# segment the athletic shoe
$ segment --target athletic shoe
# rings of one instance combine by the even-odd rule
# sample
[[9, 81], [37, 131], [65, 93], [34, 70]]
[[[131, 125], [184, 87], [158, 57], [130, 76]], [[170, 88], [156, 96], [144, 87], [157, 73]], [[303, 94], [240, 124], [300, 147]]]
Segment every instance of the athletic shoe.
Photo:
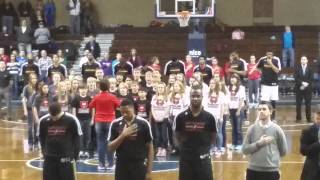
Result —
[[105, 171], [107, 169], [105, 168], [107, 167], [103, 166], [98, 165], [97, 169], [99, 170], [97, 171]]
[[221, 157], [221, 153], [222, 152], [219, 151], [215, 152], [215, 156], [216, 158], [220, 158]]
[[108, 165], [107, 168], [107, 170], [115, 170], [115, 165]]
[[157, 151], [156, 157], [157, 155], [157, 157], [161, 156], [161, 152], [162, 154], [161, 149], [162, 148], [158, 148]]
[[167, 151], [164, 147], [161, 151], [161, 155], [162, 157], [166, 157], [167, 153]]
[[234, 150], [239, 151], [243, 150], [242, 149], [242, 145], [238, 145], [236, 146], [235, 146]]

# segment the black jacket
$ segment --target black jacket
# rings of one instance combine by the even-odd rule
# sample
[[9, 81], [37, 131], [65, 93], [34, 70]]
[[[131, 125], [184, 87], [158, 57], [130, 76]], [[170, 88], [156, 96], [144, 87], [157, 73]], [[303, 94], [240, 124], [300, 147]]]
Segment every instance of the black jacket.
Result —
[[32, 34], [33, 34], [31, 29], [28, 25], [25, 32], [23, 34], [22, 30], [21, 25], [20, 27], [16, 27], [15, 31], [16, 31], [17, 42], [20, 43], [30, 43], [31, 45], [33, 38]]
[[85, 50], [87, 50], [91, 51], [95, 59], [98, 59], [96, 58], [100, 57], [101, 50], [100, 47], [99, 42], [98, 44], [95, 40], [93, 43], [93, 45], [91, 48], [91, 42], [88, 42], [85, 47]]
[[312, 91], [312, 86], [314, 78], [313, 77], [313, 72], [309, 65], [308, 64], [305, 71], [305, 75], [303, 75], [303, 72], [301, 64], [300, 64], [295, 67], [294, 77], [295, 79], [295, 88], [296, 90], [300, 90], [300, 86], [302, 85], [302, 82], [306, 82], [309, 83], [308, 87], [303, 91]]
[[319, 161], [320, 149], [320, 145], [318, 137], [318, 128], [315, 124], [302, 131], [301, 139], [300, 140], [301, 145], [300, 146], [300, 151], [302, 155], [306, 156], [306, 158], [301, 176], [301, 180], [316, 180], [320, 179], [320, 170]]

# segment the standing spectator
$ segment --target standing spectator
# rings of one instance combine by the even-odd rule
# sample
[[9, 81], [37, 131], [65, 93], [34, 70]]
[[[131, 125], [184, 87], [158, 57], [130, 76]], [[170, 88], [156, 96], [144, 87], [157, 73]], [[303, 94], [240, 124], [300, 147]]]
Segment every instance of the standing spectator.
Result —
[[150, 59], [152, 60], [150, 60], [148, 65], [144, 66], [143, 66], [141, 71], [148, 71], [148, 70], [161, 72], [160, 60], [159, 59], [157, 56], [155, 56]]
[[185, 74], [185, 69], [184, 62], [179, 60], [176, 58], [172, 58], [172, 60], [171, 60], [165, 64], [164, 71], [164, 75], [169, 76], [171, 74], [176, 74], [181, 73]]
[[[97, 135], [97, 143], [98, 155], [99, 163], [98, 170], [104, 171], [106, 169], [105, 158], [105, 154], [107, 151], [108, 168], [112, 168], [114, 164], [113, 159], [113, 155], [108, 147], [106, 150], [107, 144], [107, 136], [109, 132], [110, 123], [115, 119], [115, 109], [120, 106], [120, 101], [112, 94], [108, 93], [109, 85], [109, 81], [105, 79], [100, 81], [100, 87], [101, 93], [95, 96], [91, 102], [90, 102], [89, 106], [92, 110], [92, 124], [95, 124], [95, 131]], [[114, 139], [108, 139], [111, 141]]]
[[195, 66], [192, 60], [192, 57], [190, 55], [186, 55], [185, 60], [185, 66], [186, 70], [185, 68], [186, 74], [186, 79], [188, 79], [192, 77], [193, 75], [193, 71]]
[[72, 35], [79, 35], [80, 33], [80, 15], [81, 7], [80, 0], [69, 0], [69, 4], [67, 6], [67, 10], [69, 10], [70, 18], [70, 31]]
[[20, 18], [21, 22], [23, 19], [26, 20], [28, 26], [31, 26], [31, 17], [33, 13], [32, 6], [30, 2], [28, 1], [30, 0], [23, 0], [23, 1], [19, 3], [18, 8], [19, 13], [21, 20]]
[[241, 78], [241, 75], [245, 75], [246, 72], [245, 71], [244, 63], [238, 59], [237, 60], [236, 56], [234, 52], [229, 55], [229, 62], [225, 63], [224, 67], [224, 71], [226, 82], [226, 84], [230, 84], [230, 78], [232, 74], [236, 74], [240, 76]]
[[28, 59], [26, 63], [22, 64], [20, 72], [20, 76], [24, 82], [24, 84], [27, 84], [29, 75], [31, 74], [35, 74], [39, 79], [40, 75], [40, 69], [38, 65], [37, 64], [36, 65], [32, 56], [32, 54], [28, 54]]
[[115, 66], [120, 63], [121, 59], [123, 58], [121, 53], [117, 53], [116, 56], [116, 60], [115, 58], [112, 62], [112, 70], [114, 77], [116, 75], [115, 70]]
[[238, 28], [239, 29], [235, 29], [232, 33], [232, 40], [243, 40], [245, 38], [245, 34], [244, 31], [243, 31]]
[[31, 53], [32, 53], [32, 44], [31, 46], [32, 40], [32, 32], [31, 27], [27, 24], [27, 20], [26, 19], [22, 19], [21, 21], [21, 25], [20, 27], [16, 27], [15, 31], [16, 33], [17, 38], [18, 48], [20, 52], [23, 51], [27, 52], [28, 54]]
[[143, 66], [143, 63], [141, 58], [140, 57], [139, 55], [138, 57], [137, 50], [134, 48], [132, 48], [130, 52], [130, 56], [129, 56], [128, 60], [133, 66], [133, 68], [139, 68]]
[[282, 36], [282, 44], [283, 48], [282, 53], [282, 62], [284, 67], [294, 67], [295, 61], [295, 54], [294, 50], [295, 46], [295, 37], [293, 32], [291, 32], [291, 27], [289, 26], [285, 26], [285, 31]]
[[29, 151], [32, 151], [34, 148], [37, 149], [38, 143], [38, 139], [36, 135], [37, 129], [37, 123], [34, 121], [32, 109], [33, 102], [33, 98], [36, 92], [36, 88], [38, 80], [37, 75], [32, 73], [31, 75], [30, 73], [27, 79], [28, 80], [28, 84], [23, 88], [22, 97], [22, 102], [24, 114], [25, 117], [27, 117], [28, 131], [28, 139]]
[[95, 13], [93, 12], [97, 11], [93, 8], [93, 5], [91, 1], [89, 0], [82, 0], [80, 1], [81, 7], [81, 27], [81, 32], [85, 34], [92, 33], [94, 30], [94, 26], [96, 22], [95, 19], [96, 21]]
[[61, 63], [59, 58], [58, 55], [54, 54], [52, 59], [52, 65], [49, 66], [47, 71], [47, 75], [46, 76], [51, 80], [53, 72], [54, 73], [61, 73], [59, 74], [63, 75], [63, 78], [61, 79], [66, 79], [68, 77], [67, 70], [66, 66], [62, 64]]
[[16, 56], [13, 54], [12, 53], [10, 57], [10, 61], [11, 62], [7, 63], [7, 70], [8, 70], [12, 80], [12, 85], [10, 90], [11, 90], [12, 99], [17, 99], [19, 96], [19, 76], [21, 64], [16, 61]]
[[34, 99], [33, 104], [33, 114], [36, 122], [38, 123], [40, 118], [41, 119], [44, 116], [49, 113], [49, 105], [53, 103], [53, 98], [52, 94], [49, 94], [49, 89], [48, 85], [42, 82], [40, 82], [38, 86], [39, 87], [38, 92]]
[[[21, 66], [28, 61], [28, 57], [27, 59], [26, 54], [24, 50], [20, 51], [19, 52], [19, 56], [16, 57], [16, 60], [20, 65]], [[27, 53], [30, 54], [32, 53]]]
[[260, 179], [269, 180], [279, 180], [280, 178], [279, 170], [280, 162], [280, 158], [286, 155], [287, 151], [287, 143], [286, 138], [284, 132], [281, 127], [276, 124], [272, 122], [270, 116], [272, 111], [271, 106], [268, 106], [268, 104], [260, 104], [258, 108], [258, 118], [256, 122], [248, 128], [242, 150], [244, 154], [250, 156], [249, 162], [249, 166], [247, 170], [246, 177], [247, 180], [256, 180]]
[[89, 157], [89, 146], [91, 134], [91, 112], [89, 108], [89, 105], [91, 101], [91, 96], [90, 98], [87, 94], [88, 88], [84, 85], [80, 85], [79, 88], [79, 94], [75, 95], [75, 99], [74, 97], [71, 104], [73, 108], [73, 115], [74, 115], [79, 119], [82, 131], [83, 131], [83, 136], [80, 137], [81, 142], [80, 143], [80, 157]]
[[206, 65], [206, 61], [204, 57], [200, 57], [199, 60], [199, 65], [195, 66], [194, 71], [195, 72], [200, 72], [202, 77], [203, 81], [208, 85], [212, 77], [212, 73], [213, 71], [211, 67], [207, 63]]
[[4, 61], [7, 65], [8, 62], [10, 62], [10, 57], [5, 53], [5, 49], [2, 47], [0, 47], [0, 61]]
[[301, 64], [296, 66], [294, 74], [295, 81], [296, 101], [296, 122], [300, 122], [301, 120], [301, 105], [304, 98], [306, 109], [306, 116], [307, 122], [311, 122], [311, 103], [312, 99], [313, 81], [313, 72], [309, 65], [308, 64], [308, 60], [306, 56], [302, 56], [301, 59]]
[[213, 72], [212, 71], [213, 77], [216, 73], [217, 74], [221, 77], [219, 78], [224, 78], [224, 75], [223, 70], [218, 64], [218, 60], [217, 58], [213, 56], [214, 57], [211, 57], [212, 68]]
[[[256, 57], [253, 55], [251, 55], [250, 58], [250, 62], [247, 66], [248, 83], [249, 95], [249, 107], [253, 107], [256, 105], [258, 105], [259, 95], [260, 80], [261, 76], [261, 73], [258, 68], [257, 70], [256, 63]], [[253, 97], [254, 95], [254, 99]]]
[[17, 18], [17, 15], [13, 5], [11, 2], [7, 2], [7, 0], [3, 0], [3, 4], [1, 5], [3, 9], [2, 10], [2, 27], [6, 26], [7, 28], [7, 32], [12, 35], [14, 26], [15, 18]]
[[49, 0], [45, 3], [44, 8], [44, 13], [45, 21], [47, 25], [47, 27], [51, 28], [54, 27], [55, 27], [55, 20], [56, 12], [56, 8], [55, 4], [53, 0]]
[[104, 74], [104, 76], [112, 76], [112, 60], [109, 59], [109, 54], [106, 52], [101, 60], [100, 59], [100, 64]]
[[272, 112], [271, 119], [275, 121], [276, 111], [276, 103], [279, 99], [279, 93], [278, 78], [278, 74], [281, 70], [281, 66], [280, 59], [274, 56], [273, 57], [273, 52], [268, 51], [265, 57], [260, 58], [257, 64], [257, 68], [261, 69], [262, 74], [261, 79], [261, 101], [267, 102], [271, 101], [272, 108]]
[[57, 53], [59, 60], [59, 62], [67, 67], [68, 67], [68, 60], [64, 53], [63, 53], [62, 49], [58, 49]]
[[47, 54], [47, 51], [45, 50], [41, 50], [40, 54], [40, 58], [39, 58], [37, 63], [38, 63], [39, 66], [41, 71], [40, 76], [40, 81], [42, 81], [47, 82], [48, 78], [47, 76], [48, 74], [48, 68], [52, 65], [52, 61], [51, 56], [50, 58]]
[[313, 180], [320, 179], [320, 166], [319, 162], [320, 146], [320, 113], [318, 110], [315, 114], [314, 119], [314, 124], [303, 130], [302, 133], [300, 141], [300, 153], [304, 156], [306, 156], [301, 176], [301, 180]]
[[82, 68], [83, 64], [86, 64], [84, 63], [88, 62], [88, 55], [91, 53], [90, 50], [86, 49], [88, 50], [84, 50], [84, 53], [82, 57], [80, 58], [79, 67]]
[[43, 22], [40, 22], [39, 25], [39, 27], [35, 30], [34, 35], [35, 41], [37, 48], [39, 51], [44, 50], [48, 51], [49, 49], [49, 45], [51, 36], [50, 32], [47, 27], [45, 27]]
[[177, 142], [180, 150], [179, 173], [179, 180], [192, 180], [196, 179], [209, 180], [213, 180], [212, 166], [211, 162], [210, 153], [210, 149], [211, 145], [215, 142], [215, 137], [217, 132], [216, 127], [216, 122], [214, 117], [208, 112], [203, 109], [202, 105], [203, 95], [202, 90], [200, 86], [193, 86], [190, 93], [190, 99], [191, 103], [190, 107], [186, 110], [179, 113], [175, 119], [174, 123], [174, 127], [176, 134]]
[[241, 146], [243, 142], [242, 127], [243, 120], [241, 116], [240, 115], [241, 110], [244, 108], [244, 101], [246, 96], [245, 93], [245, 87], [241, 85], [240, 77], [235, 74], [233, 74], [230, 79], [229, 93], [229, 97], [230, 99], [228, 100], [229, 104], [230, 119], [232, 127], [232, 145], [231, 149], [234, 150], [241, 150]]
[[132, 76], [133, 68], [132, 64], [125, 59], [123, 58], [119, 61], [121, 62], [117, 64], [114, 69], [115, 71], [114, 70], [115, 75], [120, 74], [124, 76], [125, 79], [128, 75]]
[[[0, 61], [0, 98], [1, 96], [0, 103], [1, 111], [3, 107], [2, 104], [2, 97], [5, 101], [5, 103], [7, 108], [7, 112], [6, 114], [7, 120], [11, 120], [11, 100], [10, 98], [11, 94], [10, 85], [11, 77], [9, 72], [6, 68], [6, 64], [2, 61]], [[3, 118], [3, 114], [1, 114], [2, 116]]]
[[94, 35], [92, 34], [90, 34], [89, 37], [89, 41], [90, 42], [86, 43], [85, 48], [85, 50], [89, 50], [93, 55], [96, 60], [99, 56], [100, 57], [101, 50], [100, 47], [99, 43], [97, 43]]
[[39, 132], [39, 137], [41, 145], [42, 153], [44, 158], [43, 171], [43, 180], [54, 180], [58, 179], [63, 180], [76, 180], [75, 169], [75, 160], [77, 160], [79, 155], [79, 149], [80, 137], [82, 134], [80, 124], [77, 118], [70, 114], [62, 111], [62, 106], [58, 103], [52, 103], [49, 107], [49, 113], [40, 119]]
[[86, 82], [88, 77], [95, 77], [95, 73], [97, 68], [100, 68], [100, 64], [96, 62], [95, 61], [95, 60], [92, 54], [90, 52], [88, 55], [88, 62], [84, 63], [82, 67], [82, 71], [83, 81]]

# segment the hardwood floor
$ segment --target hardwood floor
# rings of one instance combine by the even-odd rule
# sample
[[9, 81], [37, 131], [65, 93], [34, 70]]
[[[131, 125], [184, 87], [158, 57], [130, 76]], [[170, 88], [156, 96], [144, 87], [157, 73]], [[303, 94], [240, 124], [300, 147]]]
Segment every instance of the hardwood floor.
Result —
[[[39, 157], [39, 152], [28, 153], [24, 153], [24, 140], [27, 136], [26, 125], [2, 121], [0, 121], [0, 180], [40, 180], [42, 175], [42, 171], [26, 166], [27, 161], [34, 158]], [[289, 152], [287, 156], [282, 159], [281, 174], [282, 180], [299, 180], [303, 164], [304, 157], [300, 155], [299, 150], [300, 142], [299, 142], [301, 131], [304, 128], [308, 126], [306, 122], [302, 121], [301, 125], [294, 122], [295, 118], [295, 111], [294, 107], [284, 106], [278, 107], [277, 116], [278, 123], [281, 124], [286, 134], [288, 142]], [[231, 151], [227, 151], [222, 157], [213, 159], [213, 169], [215, 180], [244, 180], [247, 164], [246, 157], [240, 153], [236, 153]], [[113, 176], [104, 174], [100, 175], [94, 174], [77, 173], [78, 180], [109, 180], [113, 179]], [[178, 179], [178, 171], [169, 171], [167, 172], [157, 172], [152, 175], [154, 180], [171, 180]], [[249, 119], [254, 122], [255, 112], [253, 111], [249, 113]], [[230, 133], [228, 133], [228, 140], [230, 140]]]

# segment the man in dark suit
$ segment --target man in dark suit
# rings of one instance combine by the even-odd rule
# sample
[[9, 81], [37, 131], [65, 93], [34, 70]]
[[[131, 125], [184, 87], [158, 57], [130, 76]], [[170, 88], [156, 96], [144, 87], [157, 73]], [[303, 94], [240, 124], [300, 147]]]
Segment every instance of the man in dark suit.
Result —
[[300, 141], [301, 145], [300, 147], [300, 151], [302, 155], [306, 156], [306, 158], [301, 176], [301, 180], [316, 180], [320, 179], [320, 111], [318, 111], [315, 115], [314, 120], [314, 124], [302, 131], [302, 133]]
[[85, 49], [86, 50], [90, 50], [88, 51], [92, 52], [93, 55], [96, 60], [99, 56], [100, 57], [101, 50], [100, 47], [99, 43], [96, 42], [95, 37], [93, 34], [90, 34], [89, 37], [89, 42], [86, 44]]
[[306, 56], [302, 56], [301, 58], [301, 62], [300, 64], [296, 66], [294, 74], [295, 80], [296, 100], [296, 113], [297, 111], [296, 117], [296, 121], [299, 122], [301, 121], [301, 106], [303, 98], [305, 100], [306, 112], [306, 118], [308, 122], [311, 122], [311, 106], [312, 90], [313, 76], [313, 72], [308, 64], [308, 60]]

